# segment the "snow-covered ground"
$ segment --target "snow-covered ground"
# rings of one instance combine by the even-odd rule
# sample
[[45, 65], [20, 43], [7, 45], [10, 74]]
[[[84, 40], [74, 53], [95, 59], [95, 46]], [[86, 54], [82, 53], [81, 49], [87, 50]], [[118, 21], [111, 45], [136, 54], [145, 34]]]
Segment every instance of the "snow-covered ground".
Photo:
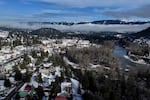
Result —
[[79, 81], [76, 80], [72, 78], [71, 77], [72, 87], [73, 94], [77, 94], [78, 93]]
[[12, 92], [16, 87], [14, 86], [15, 87], [6, 88], [4, 85], [4, 80], [0, 80], [0, 94], [4, 94], [5, 95], [2, 97], [0, 95], [0, 99], [1, 100], [1, 98], [5, 98], [3, 97], [6, 96]]
[[142, 59], [140, 59], [137, 61], [132, 60], [129, 56], [125, 55], [124, 54], [124, 58], [125, 58], [131, 61], [132, 62], [139, 64], [148, 64]]
[[61, 77], [61, 71], [60, 73], [61, 69], [60, 67], [56, 67], [55, 71], [56, 69], [55, 76], [57, 76]]
[[76, 80], [72, 78], [71, 77], [72, 86], [73, 96], [73, 100], [82, 100], [82, 96], [79, 94], [78, 93], [79, 83], [80, 82]]
[[66, 63], [70, 65], [75, 69], [77, 69], [78, 64], [76, 64], [72, 62], [69, 61], [67, 57], [64, 57], [63, 59]]
[[20, 91], [24, 91], [24, 89], [27, 85], [27, 83], [26, 83], [19, 89], [19, 93]]
[[65, 90], [65, 88], [70, 86], [71, 88], [71, 83], [69, 82], [62, 82], [61, 85], [61, 93], [67, 92]]
[[98, 65], [90, 64], [91, 69], [92, 68], [97, 68], [102, 66], [100, 65]]

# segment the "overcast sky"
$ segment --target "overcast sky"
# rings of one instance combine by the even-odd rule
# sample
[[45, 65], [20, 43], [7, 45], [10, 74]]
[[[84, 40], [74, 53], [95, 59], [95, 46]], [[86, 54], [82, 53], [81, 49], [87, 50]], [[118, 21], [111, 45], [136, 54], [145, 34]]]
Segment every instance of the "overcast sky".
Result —
[[0, 20], [3, 21], [24, 21], [22, 22], [29, 21], [49, 21], [53, 22], [54, 21], [58, 22], [63, 21], [73, 22], [86, 21], [90, 21], [108, 19], [121, 19], [140, 20], [149, 20], [150, 18], [150, 12], [149, 14], [150, 8], [150, 0], [0, 0]]

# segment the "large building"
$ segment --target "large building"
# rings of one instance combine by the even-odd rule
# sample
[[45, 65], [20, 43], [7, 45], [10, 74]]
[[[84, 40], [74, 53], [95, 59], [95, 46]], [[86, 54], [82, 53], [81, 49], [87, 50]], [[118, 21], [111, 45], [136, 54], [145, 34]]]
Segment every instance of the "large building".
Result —
[[8, 37], [9, 32], [7, 31], [1, 31], [0, 29], [0, 38], [4, 38]]

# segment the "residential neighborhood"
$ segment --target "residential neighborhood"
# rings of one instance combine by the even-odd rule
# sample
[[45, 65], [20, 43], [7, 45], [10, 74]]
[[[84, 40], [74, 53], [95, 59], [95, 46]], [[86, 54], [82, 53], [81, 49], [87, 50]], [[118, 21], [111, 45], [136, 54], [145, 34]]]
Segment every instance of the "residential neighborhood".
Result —
[[77, 34], [68, 32], [63, 33], [55, 29], [49, 28], [42, 28], [37, 30], [11, 30], [0, 31], [0, 100], [111, 100], [109, 99], [116, 100], [131, 100], [140, 100], [141, 97], [145, 98], [149, 98], [148, 92], [150, 91], [146, 88], [149, 88], [149, 69], [149, 59], [150, 55], [149, 48], [149, 39], [143, 38], [134, 39], [130, 36], [125, 35], [116, 33], [110, 33], [108, 32], [99, 34], [95, 33], [90, 34], [80, 33]]
[[[66, 70], [65, 64], [70, 64], [68, 61], [64, 60], [64, 57], [59, 55], [65, 54], [67, 49], [72, 47], [81, 48], [93, 46], [95, 45], [89, 42], [91, 41], [86, 40], [74, 39], [49, 39], [51, 38], [43, 39], [42, 38], [38, 41], [41, 41], [40, 44], [35, 44], [28, 46], [24, 45], [24, 40], [23, 42], [24, 37], [17, 37], [15, 33], [11, 35], [16, 38], [13, 38], [8, 36], [1, 36], [2, 40], [1, 39], [1, 43], [4, 42], [8, 44], [9, 45], [5, 45], [1, 46], [0, 53], [0, 69], [1, 73], [0, 78], [1, 78], [0, 83], [0, 99], [3, 100], [9, 99], [14, 100], [26, 100], [28, 97], [28, 100], [36, 100], [40, 98], [39, 100], [82, 100], [82, 95], [83, 90], [81, 88], [82, 86], [78, 79], [74, 74], [72, 70], [73, 69], [67, 68]], [[21, 45], [17, 44], [18, 45], [14, 45], [14, 41], [19, 40], [20, 38]], [[53, 55], [58, 55], [55, 57], [53, 59]], [[3, 33], [0, 34], [3, 35]]]
[[0, 0], [0, 100], [150, 100], [150, 0]]

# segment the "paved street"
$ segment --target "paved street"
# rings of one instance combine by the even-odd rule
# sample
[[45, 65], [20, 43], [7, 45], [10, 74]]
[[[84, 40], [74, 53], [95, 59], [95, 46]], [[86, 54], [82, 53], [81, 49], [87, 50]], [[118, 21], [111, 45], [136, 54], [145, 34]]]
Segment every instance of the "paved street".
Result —
[[17, 94], [18, 90], [22, 87], [24, 83], [21, 82], [10, 94], [8, 94], [4, 100], [12, 100], [13, 97]]

